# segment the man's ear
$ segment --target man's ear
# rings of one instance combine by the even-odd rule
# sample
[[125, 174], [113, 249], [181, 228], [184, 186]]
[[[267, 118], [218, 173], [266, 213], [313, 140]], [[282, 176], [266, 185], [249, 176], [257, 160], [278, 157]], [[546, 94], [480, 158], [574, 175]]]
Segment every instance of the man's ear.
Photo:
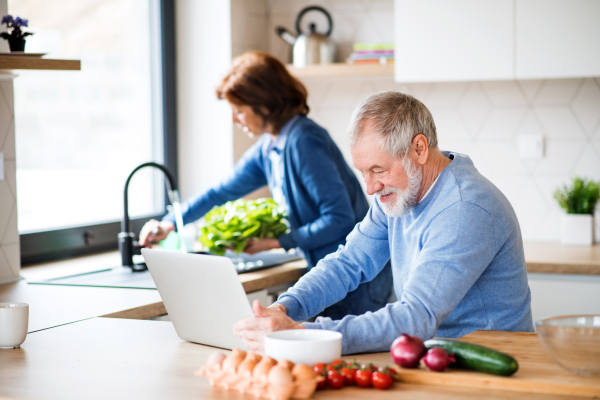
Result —
[[413, 150], [416, 154], [417, 162], [421, 165], [425, 164], [428, 158], [429, 153], [428, 142], [426, 137], [422, 134], [418, 134], [413, 140]]

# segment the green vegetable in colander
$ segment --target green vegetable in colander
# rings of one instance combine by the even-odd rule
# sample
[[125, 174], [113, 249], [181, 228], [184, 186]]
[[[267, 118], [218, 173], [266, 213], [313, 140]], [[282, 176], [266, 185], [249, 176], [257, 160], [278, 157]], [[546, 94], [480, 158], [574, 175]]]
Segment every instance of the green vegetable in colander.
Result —
[[203, 246], [207, 247], [211, 253], [222, 256], [227, 248], [232, 248], [237, 253], [242, 252], [250, 239], [255, 238], [260, 239], [269, 238], [274, 239], [288, 232], [288, 224], [285, 210], [269, 197], [255, 200], [246, 200], [242, 199], [228, 202], [221, 206], [216, 206], [205, 215], [200, 227], [200, 235], [199, 239]]

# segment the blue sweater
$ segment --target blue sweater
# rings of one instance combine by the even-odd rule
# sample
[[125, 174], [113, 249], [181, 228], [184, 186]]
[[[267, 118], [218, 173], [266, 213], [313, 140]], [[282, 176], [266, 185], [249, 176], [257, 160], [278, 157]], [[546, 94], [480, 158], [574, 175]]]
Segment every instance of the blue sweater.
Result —
[[[357, 178], [345, 161], [340, 151], [329, 135], [327, 131], [305, 116], [301, 116], [293, 120], [283, 153], [284, 169], [282, 189], [288, 205], [288, 217], [291, 227], [290, 232], [277, 238], [285, 250], [298, 247], [302, 250], [311, 267], [328, 254], [336, 251], [339, 245], [343, 244], [347, 235], [357, 223], [363, 219], [369, 208], [367, 201]], [[266, 185], [274, 179], [268, 154], [272, 136], [265, 133], [242, 157], [236, 164], [233, 173], [219, 185], [187, 201], [182, 205], [183, 219], [184, 223], [190, 223], [200, 218], [213, 207], [238, 198]], [[174, 222], [174, 216], [170, 214], [164, 218]]]
[[349, 316], [337, 321], [320, 317], [313, 323], [305, 323], [306, 328], [335, 330], [343, 333], [343, 353], [388, 351], [393, 340], [402, 333], [415, 335], [425, 340], [435, 336], [457, 338], [479, 329], [488, 330], [533, 331], [530, 298], [522, 240], [517, 218], [509, 202], [499, 190], [476, 170], [471, 160], [466, 155], [444, 152], [452, 161], [441, 173], [428, 195], [408, 213], [399, 218], [386, 217], [376, 200], [365, 218], [348, 237], [346, 245], [320, 262], [293, 287], [279, 297], [278, 302], [286, 306], [290, 317], [298, 321], [316, 315], [327, 306], [336, 302], [361, 283], [373, 279], [391, 257], [395, 293], [399, 300], [373, 313], [369, 312], [360, 316]]

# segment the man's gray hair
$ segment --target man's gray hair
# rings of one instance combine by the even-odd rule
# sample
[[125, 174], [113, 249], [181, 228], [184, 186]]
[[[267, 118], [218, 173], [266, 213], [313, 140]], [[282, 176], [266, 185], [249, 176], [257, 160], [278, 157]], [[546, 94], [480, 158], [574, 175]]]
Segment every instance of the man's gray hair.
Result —
[[425, 105], [413, 96], [397, 91], [386, 91], [371, 95], [359, 105], [352, 115], [348, 134], [351, 148], [359, 142], [367, 126], [380, 137], [383, 150], [393, 157], [400, 159], [404, 158], [410, 149], [413, 138], [422, 133], [426, 137], [429, 148], [437, 148], [437, 137], [435, 124], [432, 115]]

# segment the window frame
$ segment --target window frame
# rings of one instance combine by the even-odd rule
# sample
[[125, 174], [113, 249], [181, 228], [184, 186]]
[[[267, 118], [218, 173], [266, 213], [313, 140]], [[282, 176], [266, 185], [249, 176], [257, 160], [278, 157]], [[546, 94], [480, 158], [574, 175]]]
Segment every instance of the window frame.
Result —
[[[121, 230], [121, 220], [110, 222], [68, 227], [59, 229], [20, 234], [21, 266], [112, 250], [118, 250], [118, 234]], [[163, 164], [170, 170], [177, 181], [178, 174], [177, 163], [177, 106], [176, 75], [175, 0], [158, 0], [160, 13], [160, 43], [162, 100]], [[144, 223], [150, 219], [159, 219], [167, 213], [162, 213], [131, 219], [133, 232], [139, 232]], [[165, 189], [165, 205], [170, 203]]]

